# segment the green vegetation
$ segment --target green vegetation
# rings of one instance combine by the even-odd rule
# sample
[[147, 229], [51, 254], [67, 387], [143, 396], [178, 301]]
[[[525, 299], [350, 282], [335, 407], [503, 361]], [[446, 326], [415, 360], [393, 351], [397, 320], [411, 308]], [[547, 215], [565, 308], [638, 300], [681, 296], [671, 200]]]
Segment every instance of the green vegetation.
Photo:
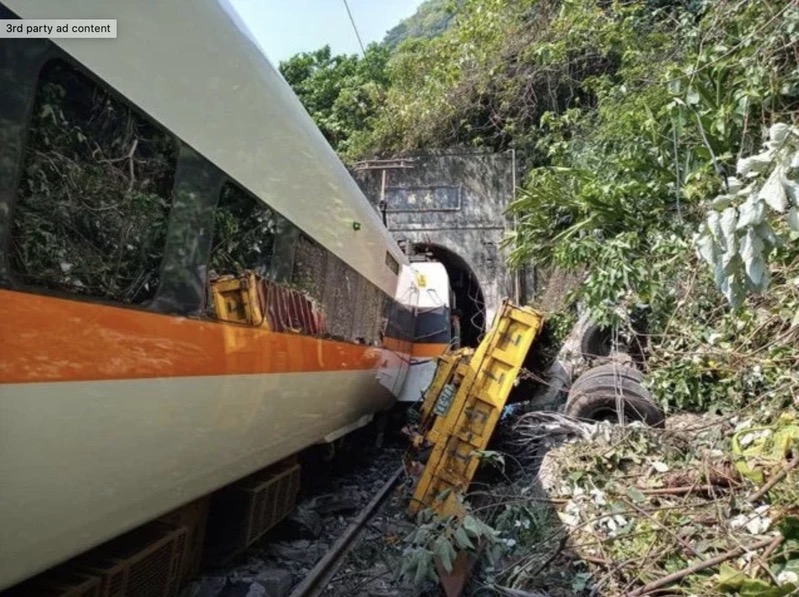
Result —
[[[787, 0], [756, 2], [677, 0], [602, 2], [595, 0], [464, 0], [448, 29], [431, 39], [408, 39], [391, 53], [373, 46], [365, 59], [320, 57], [324, 67], [290, 77], [322, 128], [347, 161], [378, 154], [463, 145], [499, 150], [514, 146], [526, 160], [524, 185], [512, 207], [519, 227], [508, 240], [512, 266], [536, 262], [537, 267], [589, 272], [571, 302], [581, 301], [599, 323], [624, 326], [632, 310], [647, 312], [652, 389], [668, 409], [736, 408], [751, 399], [753, 392], [790, 377], [799, 301], [797, 285], [797, 128], [791, 128], [799, 108], [799, 7]], [[362, 112], [342, 110], [354, 81], [348, 73], [358, 70], [374, 91]]]
[[386, 69], [389, 53], [386, 47], [373, 44], [368, 47], [364, 57], [350, 56], [332, 56], [328, 45], [314, 52], [298, 54], [280, 64], [280, 72], [291, 86], [334, 149], [344, 156], [356, 155], [363, 151], [366, 144], [364, 140], [373, 124], [378, 108], [382, 104], [388, 83]]
[[412, 582], [416, 585], [421, 585], [427, 581], [437, 581], [436, 562], [447, 573], [452, 572], [458, 553], [468, 554], [467, 558], [483, 555], [490, 561], [494, 562], [502, 552], [502, 544], [498, 539], [499, 532], [471, 514], [466, 514], [461, 518], [451, 516], [443, 519], [438, 517], [430, 509], [424, 509], [417, 517], [417, 527], [406, 540], [407, 544], [401, 566], [396, 575], [397, 578]]
[[437, 36], [447, 29], [451, 23], [459, 2], [454, 2], [450, 0], [425, 0], [413, 15], [405, 19], [386, 33], [383, 43], [388, 49], [393, 50], [407, 39], [429, 39]]

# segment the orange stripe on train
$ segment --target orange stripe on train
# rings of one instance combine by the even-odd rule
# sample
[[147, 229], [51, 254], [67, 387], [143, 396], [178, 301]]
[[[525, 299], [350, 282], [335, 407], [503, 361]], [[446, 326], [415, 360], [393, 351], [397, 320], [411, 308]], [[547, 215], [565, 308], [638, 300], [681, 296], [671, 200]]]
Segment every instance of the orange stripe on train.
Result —
[[379, 367], [382, 352], [379, 348], [231, 324], [158, 314], [144, 311], [0, 289], [0, 300], [3, 316], [0, 320], [0, 335], [3, 347], [0, 362], [0, 383], [92, 380], [240, 374], [366, 370]]
[[440, 356], [448, 349], [449, 345], [446, 343], [414, 343], [411, 353], [412, 357], [423, 358], [427, 357], [431, 358]]

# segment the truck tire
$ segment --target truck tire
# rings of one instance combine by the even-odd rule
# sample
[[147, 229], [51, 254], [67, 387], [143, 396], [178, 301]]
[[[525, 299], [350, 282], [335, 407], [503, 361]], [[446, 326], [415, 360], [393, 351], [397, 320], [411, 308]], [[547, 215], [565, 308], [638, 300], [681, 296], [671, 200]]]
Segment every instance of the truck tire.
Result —
[[[661, 408], [656, 404], [647, 390], [641, 385], [640, 381], [629, 377], [621, 377], [606, 373], [602, 373], [591, 376], [589, 371], [578, 379], [570, 390], [565, 409], [565, 413], [576, 418], [593, 421], [620, 421], [625, 424], [635, 421], [639, 421], [653, 427], [663, 427], [665, 423], [665, 416]], [[623, 416], [619, 417], [620, 408]]]
[[609, 356], [615, 351], [629, 354], [633, 361], [641, 365], [645, 364], [645, 356], [648, 339], [645, 333], [634, 332], [631, 338], [623, 339], [619, 337], [618, 342], [614, 347], [612, 328], [601, 327], [593, 324], [586, 329], [581, 339], [580, 351], [583, 359], [589, 362], [594, 361], [600, 361]]
[[615, 380], [628, 379], [639, 384], [643, 383], [643, 373], [639, 370], [631, 366], [617, 363], [607, 363], [593, 368], [587, 371], [576, 380], [571, 386], [571, 390], [578, 391], [583, 388], [592, 385], [599, 385], [604, 386], [609, 384], [613, 385]]
[[613, 349], [613, 333], [612, 328], [591, 324], [586, 329], [581, 339], [581, 348], [582, 357], [587, 360], [609, 356]]

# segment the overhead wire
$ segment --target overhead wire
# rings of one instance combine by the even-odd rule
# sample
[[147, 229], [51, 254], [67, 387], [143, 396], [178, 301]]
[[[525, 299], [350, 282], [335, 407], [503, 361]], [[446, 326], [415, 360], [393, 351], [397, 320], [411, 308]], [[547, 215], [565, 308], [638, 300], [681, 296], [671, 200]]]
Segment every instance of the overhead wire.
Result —
[[355, 22], [347, 0], [342, 0], [346, 9], [348, 15], [354, 31], [362, 53], [365, 57], [365, 49]]

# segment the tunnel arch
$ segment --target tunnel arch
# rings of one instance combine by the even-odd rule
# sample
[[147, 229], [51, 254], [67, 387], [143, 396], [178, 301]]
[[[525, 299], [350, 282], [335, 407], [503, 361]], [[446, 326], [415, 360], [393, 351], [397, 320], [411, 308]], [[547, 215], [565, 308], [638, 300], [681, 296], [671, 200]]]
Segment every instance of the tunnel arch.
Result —
[[442, 264], [446, 270], [449, 277], [454, 299], [451, 309], [458, 309], [462, 312], [461, 321], [461, 346], [476, 347], [485, 331], [486, 321], [485, 300], [483, 290], [472, 268], [465, 259], [453, 251], [441, 245], [430, 243], [414, 243], [413, 248], [414, 255], [424, 255]]

